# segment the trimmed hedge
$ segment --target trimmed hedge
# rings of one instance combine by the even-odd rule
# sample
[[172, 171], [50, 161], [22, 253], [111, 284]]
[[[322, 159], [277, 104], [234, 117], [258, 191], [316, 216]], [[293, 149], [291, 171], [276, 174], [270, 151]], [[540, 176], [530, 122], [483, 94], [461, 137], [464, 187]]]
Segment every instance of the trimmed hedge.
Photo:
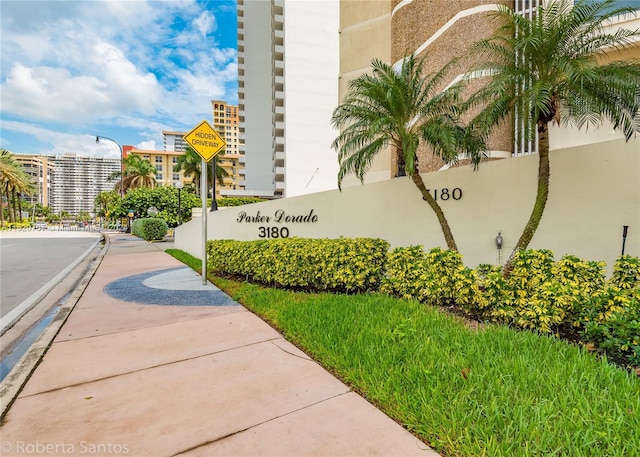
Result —
[[462, 306], [468, 314], [474, 315], [486, 306], [486, 302], [480, 291], [478, 276], [476, 272], [464, 266], [460, 252], [433, 248], [426, 254], [421, 246], [409, 246], [395, 249], [389, 253], [385, 278], [381, 286], [381, 291], [391, 295], [407, 298], [412, 298], [436, 306]]
[[507, 278], [503, 276], [499, 266], [481, 265], [475, 270], [464, 266], [460, 253], [438, 248], [425, 252], [422, 246], [398, 247], [389, 252], [389, 245], [385, 240], [364, 238], [316, 239], [284, 238], [280, 239], [251, 241], [213, 240], [208, 242], [208, 264], [211, 271], [273, 286], [300, 290], [356, 293], [378, 290], [389, 295], [418, 300], [429, 305], [449, 307], [473, 318], [578, 339], [590, 347], [600, 350], [620, 363], [640, 367], [640, 258], [622, 255], [616, 262], [611, 279], [605, 279], [605, 262], [587, 261], [568, 254], [556, 262], [550, 250], [525, 250], [515, 254], [513, 270]]
[[[218, 206], [223, 207], [230, 207], [241, 206], [249, 204], [262, 202], [267, 200], [253, 197], [221, 197], [216, 199]], [[208, 201], [209, 207], [211, 204], [211, 200], [209, 197]]]
[[226, 240], [213, 240], [208, 242], [208, 266], [210, 270], [219, 274], [237, 276], [274, 286], [309, 290], [342, 292], [351, 293], [377, 290], [384, 272], [389, 245], [385, 240], [364, 238], [318, 239], [284, 238], [275, 240], [242, 241]]
[[168, 226], [165, 220], [158, 218], [137, 218], [139, 219], [134, 219], [131, 225], [132, 234], [148, 241], [152, 241], [163, 240], [168, 230]]
[[397, 248], [389, 253], [386, 275], [380, 291], [399, 297], [414, 298], [430, 305], [455, 307], [467, 316], [541, 332], [571, 337], [598, 349], [620, 363], [640, 367], [640, 258], [622, 255], [616, 262], [611, 279], [605, 279], [604, 262], [587, 261], [568, 255], [555, 262], [550, 250], [527, 250], [518, 252], [514, 259], [514, 268], [506, 279], [497, 266], [481, 265], [476, 271], [464, 267], [460, 253], [453, 251], [444, 251], [438, 248], [425, 253], [420, 246]]

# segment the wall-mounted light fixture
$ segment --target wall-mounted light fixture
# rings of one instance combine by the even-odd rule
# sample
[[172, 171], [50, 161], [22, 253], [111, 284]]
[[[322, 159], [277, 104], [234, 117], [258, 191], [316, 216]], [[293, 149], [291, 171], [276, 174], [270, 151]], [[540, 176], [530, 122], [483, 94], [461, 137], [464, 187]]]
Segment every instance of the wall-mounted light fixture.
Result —
[[501, 236], [501, 232], [499, 232], [495, 239], [495, 242], [498, 253], [498, 264], [501, 265], [501, 253], [503, 245], [503, 237]]

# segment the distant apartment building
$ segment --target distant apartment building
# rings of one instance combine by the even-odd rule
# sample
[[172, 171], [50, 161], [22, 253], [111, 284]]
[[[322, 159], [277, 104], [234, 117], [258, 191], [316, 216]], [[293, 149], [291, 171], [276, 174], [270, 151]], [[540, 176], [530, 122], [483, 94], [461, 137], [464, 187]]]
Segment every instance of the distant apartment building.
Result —
[[336, 133], [330, 126], [331, 115], [338, 102], [339, 48], [339, 1], [238, 0], [238, 76], [240, 152], [245, 161], [245, 173], [244, 186], [246, 194], [272, 198], [287, 197], [337, 188], [338, 161], [336, 153], [330, 148]]
[[179, 182], [188, 183], [192, 182], [192, 177], [185, 177], [183, 171], [178, 172], [174, 171], [174, 167], [178, 164], [178, 157], [184, 154], [184, 151], [162, 150], [144, 150], [135, 148], [132, 146], [127, 145], [123, 147], [125, 158], [131, 155], [136, 155], [148, 160], [155, 166], [156, 170], [155, 180], [158, 186], [170, 185], [174, 185]]
[[45, 156], [36, 155], [14, 154], [15, 160], [22, 165], [36, 187], [37, 193], [33, 195], [26, 195], [22, 198], [32, 203], [37, 203], [45, 206], [49, 206], [50, 187], [51, 179], [55, 165], [49, 157]]
[[163, 131], [163, 150], [166, 151], [184, 152], [187, 146], [187, 144], [183, 137], [188, 132]]
[[217, 100], [212, 100], [213, 122], [213, 127], [220, 136], [226, 143], [224, 154], [216, 157], [218, 165], [226, 171], [228, 176], [224, 178], [224, 182], [222, 186], [216, 186], [216, 196], [236, 196], [245, 195], [243, 186], [245, 165], [244, 160], [244, 156], [240, 153], [239, 110], [238, 106], [230, 105], [223, 101]]
[[[216, 156], [217, 164], [227, 172], [228, 176], [224, 178], [223, 186], [216, 185], [216, 196], [218, 197], [246, 195], [242, 192], [243, 187], [242, 182], [244, 178], [244, 162], [240, 150], [239, 119], [238, 106], [231, 105], [222, 100], [212, 100], [212, 128], [224, 139], [226, 144], [223, 155]], [[156, 177], [159, 184], [165, 184], [170, 181], [174, 183], [178, 180], [185, 182], [191, 182], [191, 177], [185, 178], [182, 174], [178, 178], [174, 172], [170, 178], [166, 168], [171, 160], [171, 165], [175, 165], [180, 154], [184, 152], [188, 145], [183, 138], [188, 132], [168, 131], [163, 131], [164, 145], [164, 151], [147, 151], [139, 150], [129, 147], [125, 147], [125, 153], [134, 153], [148, 159], [155, 164], [159, 172]], [[166, 160], [162, 159], [166, 155]]]
[[120, 160], [101, 157], [90, 157], [78, 155], [72, 152], [60, 155], [51, 156], [14, 154], [15, 159], [24, 165], [27, 172], [32, 176], [37, 183], [38, 189], [37, 202], [48, 207], [53, 212], [58, 214], [63, 211], [75, 215], [83, 211], [94, 215], [95, 199], [98, 194], [104, 191], [114, 190], [114, 181], [109, 179], [113, 173], [120, 171]]

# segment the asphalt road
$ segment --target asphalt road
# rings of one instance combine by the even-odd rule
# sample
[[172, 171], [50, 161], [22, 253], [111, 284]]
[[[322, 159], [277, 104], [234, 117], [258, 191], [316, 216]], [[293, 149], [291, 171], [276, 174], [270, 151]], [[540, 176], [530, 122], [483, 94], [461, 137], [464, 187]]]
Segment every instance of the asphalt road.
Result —
[[3, 317], [21, 304], [44, 286], [48, 284], [96, 243], [100, 238], [100, 234], [95, 232], [53, 232], [45, 233], [37, 232], [5, 232], [0, 235], [0, 317]]

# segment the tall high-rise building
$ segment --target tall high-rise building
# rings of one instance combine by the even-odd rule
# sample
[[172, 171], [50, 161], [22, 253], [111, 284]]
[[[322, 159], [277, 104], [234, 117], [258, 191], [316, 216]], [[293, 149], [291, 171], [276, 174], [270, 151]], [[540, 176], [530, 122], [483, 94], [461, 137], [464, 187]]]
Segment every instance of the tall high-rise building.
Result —
[[49, 206], [49, 198], [51, 187], [51, 178], [54, 168], [54, 162], [47, 156], [36, 155], [14, 154], [15, 160], [22, 165], [36, 187], [37, 193], [33, 195], [27, 195], [22, 198], [33, 203], [38, 203], [44, 206]]
[[239, 114], [238, 106], [231, 105], [221, 100], [212, 100], [213, 124], [214, 129], [226, 143], [224, 154], [216, 157], [217, 164], [227, 172], [227, 176], [223, 179], [223, 186], [216, 186], [216, 196], [245, 196], [244, 187], [242, 183], [244, 179], [244, 156], [240, 153]]
[[114, 172], [120, 172], [120, 159], [82, 156], [74, 153], [66, 153], [61, 155], [49, 156], [14, 154], [15, 159], [24, 164], [29, 174], [37, 176], [39, 193], [38, 202], [48, 207], [54, 213], [66, 212], [75, 215], [81, 212], [94, 213], [95, 199], [98, 194], [104, 191], [114, 190], [114, 182], [110, 178]]
[[286, 1], [282, 0], [238, 0], [238, 73], [240, 121], [240, 152], [245, 161], [245, 193], [270, 198], [287, 197], [337, 188], [338, 165], [336, 153], [330, 147], [336, 135], [330, 124], [331, 115], [338, 103], [339, 41], [339, 0]]
[[[226, 143], [224, 154], [216, 157], [217, 165], [225, 170], [228, 176], [224, 178], [222, 186], [216, 185], [216, 197], [227, 196], [244, 196], [242, 181], [244, 176], [244, 164], [243, 157], [240, 153], [239, 117], [238, 106], [231, 105], [222, 100], [211, 100], [213, 121], [212, 126]], [[177, 157], [183, 153], [188, 145], [183, 137], [189, 132], [163, 131], [164, 145], [164, 151], [138, 150], [134, 148], [125, 147], [125, 152], [140, 155], [155, 164], [158, 171], [156, 178], [159, 184], [181, 181], [186, 183], [192, 181], [192, 177], [185, 177], [182, 172], [178, 173], [172, 171], [177, 162]]]

